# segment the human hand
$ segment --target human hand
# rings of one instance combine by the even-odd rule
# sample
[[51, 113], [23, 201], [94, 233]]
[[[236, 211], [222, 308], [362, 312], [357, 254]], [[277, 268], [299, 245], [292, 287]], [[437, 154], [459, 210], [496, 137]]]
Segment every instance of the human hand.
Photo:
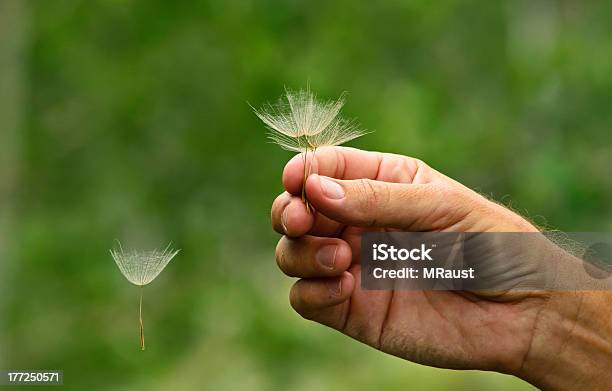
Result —
[[583, 295], [534, 292], [494, 299], [476, 293], [441, 291], [364, 291], [360, 289], [360, 236], [366, 231], [402, 230], [406, 231], [509, 232], [536, 232], [536, 228], [523, 218], [434, 170], [418, 160], [403, 156], [336, 147], [320, 149], [312, 161], [312, 172], [305, 184], [306, 194], [314, 212], [310, 213], [300, 198], [304, 169], [302, 156], [295, 157], [285, 167], [283, 181], [286, 191], [275, 200], [271, 211], [274, 229], [284, 235], [277, 246], [276, 257], [279, 268], [289, 276], [302, 278], [291, 288], [290, 299], [292, 307], [304, 317], [329, 326], [385, 352], [419, 363], [446, 368], [494, 370], [518, 375], [536, 384], [554, 384], [552, 378], [540, 372], [555, 365], [540, 360], [545, 351], [552, 352], [561, 348], [561, 339], [569, 334], [551, 326], [560, 319], [578, 317]]

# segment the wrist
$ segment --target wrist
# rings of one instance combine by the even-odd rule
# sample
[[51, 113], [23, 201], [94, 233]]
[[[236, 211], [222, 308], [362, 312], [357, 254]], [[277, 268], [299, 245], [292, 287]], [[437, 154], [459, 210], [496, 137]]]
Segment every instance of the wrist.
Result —
[[476, 209], [481, 212], [474, 216], [473, 226], [471, 230], [479, 232], [495, 231], [496, 232], [539, 232], [538, 228], [526, 219], [509, 209], [495, 202], [479, 196], [479, 207]]
[[602, 389], [612, 384], [612, 324], [611, 319], [612, 291], [583, 291], [581, 292], [554, 292], [542, 306], [534, 326], [530, 347], [523, 360], [523, 364], [515, 375], [541, 388], [560, 390]]

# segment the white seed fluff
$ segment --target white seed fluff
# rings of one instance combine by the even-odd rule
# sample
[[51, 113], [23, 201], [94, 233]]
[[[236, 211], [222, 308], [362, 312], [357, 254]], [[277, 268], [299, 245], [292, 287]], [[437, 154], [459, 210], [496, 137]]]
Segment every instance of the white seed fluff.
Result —
[[143, 286], [147, 285], [155, 279], [164, 269], [173, 258], [181, 250], [172, 250], [169, 245], [162, 251], [157, 250], [149, 251], [134, 251], [124, 252], [119, 243], [119, 250], [111, 249], [110, 252], [113, 258], [121, 272], [126, 278], [131, 283], [138, 286]]
[[314, 151], [321, 147], [339, 145], [366, 134], [365, 130], [359, 128], [355, 121], [341, 118], [339, 113], [345, 102], [344, 93], [338, 100], [319, 101], [310, 89], [295, 91], [286, 90], [285, 100], [281, 98], [277, 104], [268, 104], [259, 110], [255, 109], [255, 114], [265, 123], [269, 130], [268, 137], [284, 149], [291, 151], [300, 152]]

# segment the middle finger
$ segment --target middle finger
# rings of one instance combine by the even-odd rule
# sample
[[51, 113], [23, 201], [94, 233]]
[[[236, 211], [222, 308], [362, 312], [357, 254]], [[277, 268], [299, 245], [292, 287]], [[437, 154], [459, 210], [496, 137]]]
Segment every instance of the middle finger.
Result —
[[352, 252], [350, 247], [345, 241], [335, 238], [324, 238], [306, 235], [299, 238], [289, 238], [283, 235], [278, 244], [276, 250], [276, 260], [279, 267], [287, 276], [305, 278], [337, 276], [349, 268], [352, 258]]

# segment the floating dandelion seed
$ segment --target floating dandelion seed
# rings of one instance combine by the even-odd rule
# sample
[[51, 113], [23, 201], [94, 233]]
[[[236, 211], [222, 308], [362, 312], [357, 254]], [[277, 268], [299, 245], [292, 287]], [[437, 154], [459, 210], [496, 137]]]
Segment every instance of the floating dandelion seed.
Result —
[[118, 242], [119, 250], [111, 249], [110, 252], [119, 269], [129, 282], [140, 287], [139, 313], [140, 335], [140, 342], [141, 350], [145, 350], [144, 329], [142, 314], [143, 288], [150, 283], [157, 277], [180, 250], [174, 250], [170, 249], [170, 244], [162, 251], [157, 250], [149, 251], [132, 251], [125, 253], [122, 248], [120, 242]]
[[269, 130], [268, 138], [286, 150], [303, 153], [304, 165], [304, 174], [302, 190], [302, 200], [308, 205], [305, 194], [304, 184], [311, 169], [312, 157], [309, 164], [307, 157], [309, 152], [314, 156], [318, 148], [326, 146], [337, 146], [368, 133], [368, 132], [360, 128], [354, 120], [348, 120], [340, 117], [339, 113], [345, 102], [345, 93], [337, 100], [319, 101], [310, 89], [295, 91], [286, 90], [285, 100], [281, 98], [277, 104], [267, 104], [261, 109], [254, 109], [256, 115], [265, 123]]

